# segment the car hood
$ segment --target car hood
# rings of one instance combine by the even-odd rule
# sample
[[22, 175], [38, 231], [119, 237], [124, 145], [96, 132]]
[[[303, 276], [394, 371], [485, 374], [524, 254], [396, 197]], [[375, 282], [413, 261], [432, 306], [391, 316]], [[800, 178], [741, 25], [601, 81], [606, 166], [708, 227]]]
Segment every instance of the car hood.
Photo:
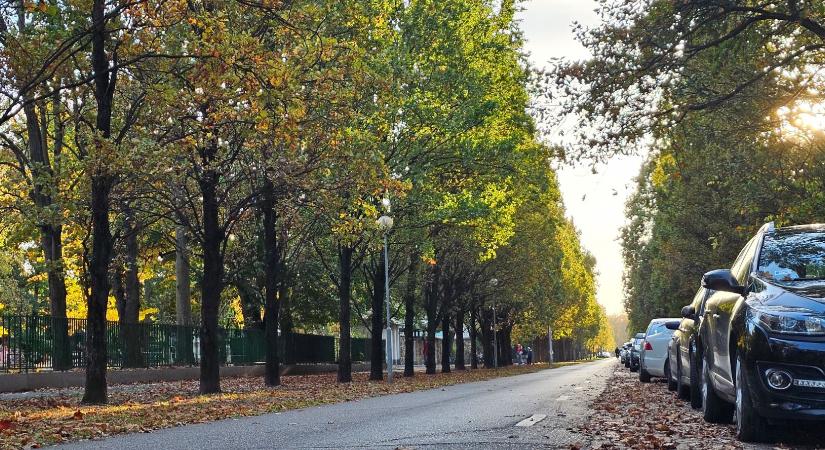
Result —
[[795, 295], [821, 300], [819, 301], [825, 301], [825, 280], [814, 280], [816, 281], [798, 282], [776, 285], [780, 288]]
[[796, 282], [785, 284], [768, 284], [766, 290], [757, 294], [756, 299], [758, 303], [762, 303], [766, 306], [777, 307], [803, 308], [820, 313], [825, 313], [825, 281]]

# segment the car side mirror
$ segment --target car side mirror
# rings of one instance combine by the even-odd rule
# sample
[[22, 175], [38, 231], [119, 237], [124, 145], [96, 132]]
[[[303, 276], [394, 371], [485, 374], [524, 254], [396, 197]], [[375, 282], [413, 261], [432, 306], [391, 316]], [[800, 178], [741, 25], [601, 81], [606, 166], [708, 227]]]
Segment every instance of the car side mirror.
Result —
[[702, 287], [712, 290], [735, 293], [743, 296], [746, 287], [740, 285], [729, 269], [719, 269], [708, 272], [702, 277]]
[[670, 330], [678, 330], [680, 325], [680, 322], [678, 321], [669, 321], [665, 323], [665, 327]]
[[695, 315], [696, 313], [695, 309], [692, 305], [688, 305], [684, 307], [683, 307], [681, 311], [681, 316], [684, 318], [691, 319], [695, 319]]

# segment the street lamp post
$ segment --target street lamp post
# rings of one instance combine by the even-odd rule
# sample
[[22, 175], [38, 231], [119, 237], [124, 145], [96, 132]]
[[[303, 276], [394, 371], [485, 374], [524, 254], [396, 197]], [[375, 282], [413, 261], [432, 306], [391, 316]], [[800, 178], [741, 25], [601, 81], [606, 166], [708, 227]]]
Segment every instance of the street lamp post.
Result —
[[[393, 218], [387, 215], [382, 215], [377, 221], [379, 226], [384, 232], [384, 261], [385, 283], [386, 322], [386, 351], [387, 373], [387, 379], [388, 383], [392, 383], [393, 370], [392, 347], [392, 333], [390, 319], [390, 300], [389, 277], [388, 250], [388, 234], [393, 225]], [[388, 199], [384, 199], [382, 203], [388, 213], [390, 204]]]
[[[494, 359], [494, 368], [498, 368], [498, 356], [497, 333], [496, 315], [495, 300], [495, 295], [493, 295], [493, 304], [492, 308], [493, 316], [493, 327], [494, 349], [493, 355]], [[491, 287], [495, 288], [499, 282], [496, 278], [492, 278], [489, 283]]]

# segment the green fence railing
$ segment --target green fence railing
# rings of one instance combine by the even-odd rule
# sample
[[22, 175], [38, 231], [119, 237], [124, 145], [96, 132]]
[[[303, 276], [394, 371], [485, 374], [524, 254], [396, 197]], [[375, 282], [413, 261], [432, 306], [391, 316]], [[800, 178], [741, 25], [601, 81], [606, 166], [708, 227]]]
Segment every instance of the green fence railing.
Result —
[[[39, 370], [68, 370], [85, 367], [86, 319], [55, 318], [47, 316], [0, 315], [0, 372], [25, 372]], [[142, 323], [122, 325], [118, 322], [108, 321], [106, 326], [108, 363], [111, 368], [130, 368], [198, 365], [200, 360], [199, 327], [154, 323]], [[219, 353], [221, 363], [225, 365], [245, 365], [265, 362], [265, 338], [263, 329], [219, 328]], [[287, 333], [279, 337], [279, 357], [284, 364], [306, 363], [336, 363], [336, 337], [293, 333]]]

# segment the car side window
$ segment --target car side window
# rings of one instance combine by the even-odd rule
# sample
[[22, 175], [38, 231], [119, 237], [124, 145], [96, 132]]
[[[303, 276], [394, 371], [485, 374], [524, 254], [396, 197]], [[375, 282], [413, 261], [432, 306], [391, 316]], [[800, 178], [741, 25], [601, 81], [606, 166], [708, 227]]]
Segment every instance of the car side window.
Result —
[[731, 271], [734, 277], [738, 280], [741, 285], [746, 285], [754, 253], [754, 248], [756, 245], [756, 237], [753, 237], [746, 245], [740, 253], [733, 265]]

